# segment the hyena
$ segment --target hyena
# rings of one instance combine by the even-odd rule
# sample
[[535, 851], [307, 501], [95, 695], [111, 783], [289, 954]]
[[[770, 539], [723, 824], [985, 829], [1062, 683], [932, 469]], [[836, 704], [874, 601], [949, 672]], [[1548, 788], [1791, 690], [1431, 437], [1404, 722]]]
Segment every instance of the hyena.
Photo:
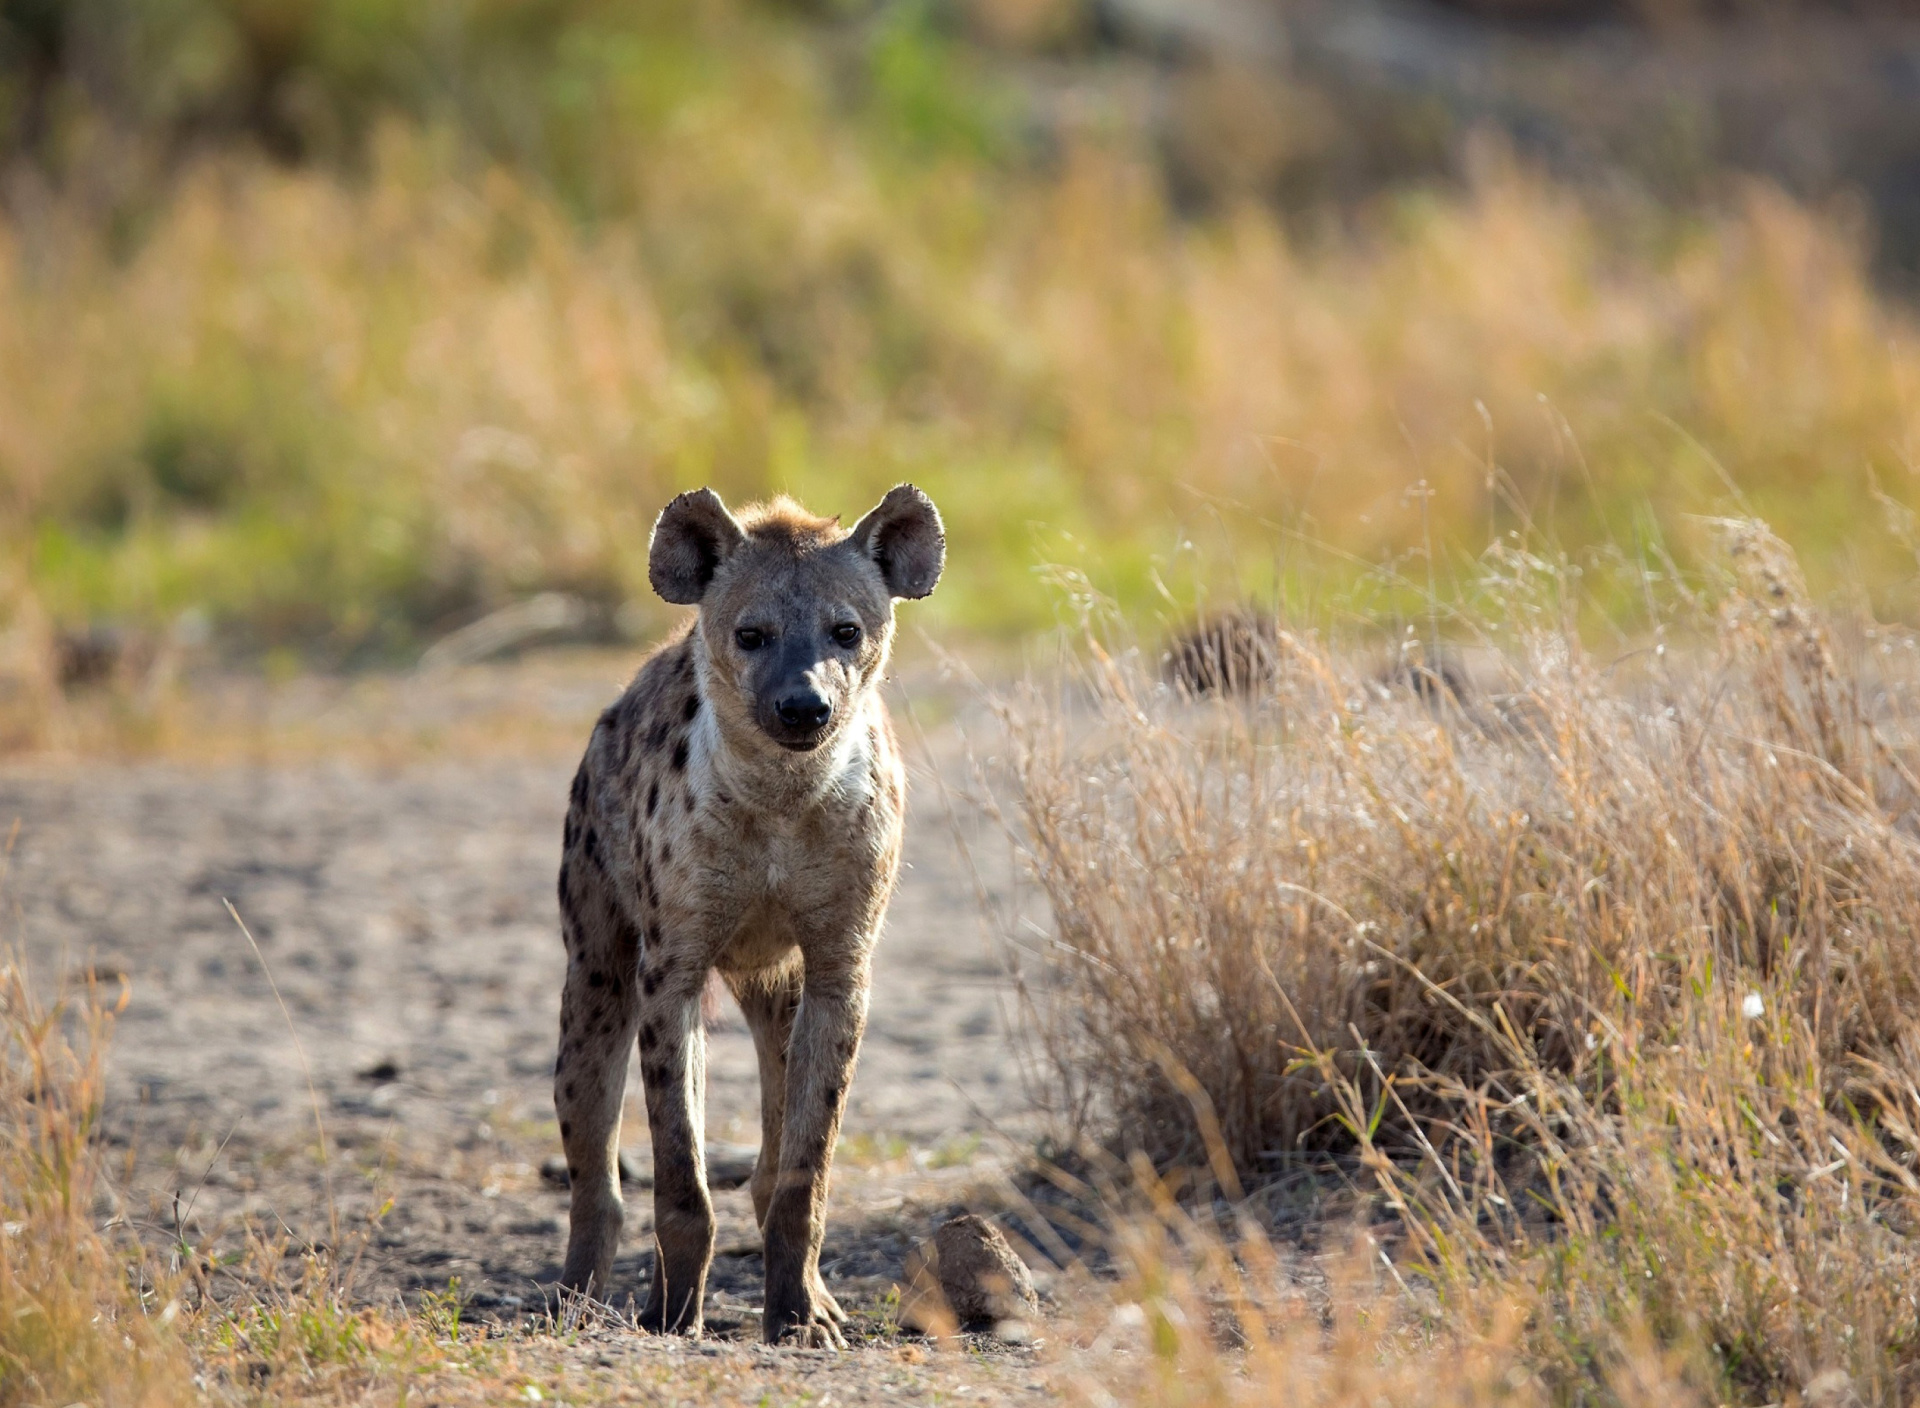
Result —
[[905, 778], [880, 690], [894, 631], [893, 600], [928, 596], [944, 568], [944, 531], [934, 504], [911, 484], [895, 487], [850, 532], [782, 498], [734, 516], [710, 489], [680, 495], [663, 510], [650, 540], [649, 581], [661, 597], [698, 613], [645, 662], [619, 701], [600, 717], [572, 785], [558, 889], [567, 961], [555, 1074], [556, 1105], [571, 1179], [571, 1223], [562, 1284], [606, 1300], [623, 1216], [617, 1155], [628, 1055], [637, 1038], [654, 1162], [654, 1276], [640, 1319], [651, 1330], [699, 1333], [715, 1225], [703, 1164], [705, 1054], [700, 1002], [715, 969], [740, 1003], [758, 1052], [763, 1140], [750, 1189], [764, 1244], [766, 1341], [841, 1347], [844, 1316], [818, 1272], [830, 1163], [868, 1007], [871, 955], [899, 866]]

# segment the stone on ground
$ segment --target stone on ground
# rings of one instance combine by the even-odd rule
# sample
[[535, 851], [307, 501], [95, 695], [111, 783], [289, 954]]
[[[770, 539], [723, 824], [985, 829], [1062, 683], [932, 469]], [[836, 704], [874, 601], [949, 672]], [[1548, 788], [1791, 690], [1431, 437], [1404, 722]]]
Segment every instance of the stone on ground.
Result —
[[903, 1323], [937, 1336], [960, 1330], [990, 1329], [1010, 1337], [1024, 1337], [1027, 1325], [1039, 1317], [1039, 1304], [1029, 1271], [996, 1226], [973, 1213], [951, 1218], [907, 1258], [908, 1288], [901, 1311]]

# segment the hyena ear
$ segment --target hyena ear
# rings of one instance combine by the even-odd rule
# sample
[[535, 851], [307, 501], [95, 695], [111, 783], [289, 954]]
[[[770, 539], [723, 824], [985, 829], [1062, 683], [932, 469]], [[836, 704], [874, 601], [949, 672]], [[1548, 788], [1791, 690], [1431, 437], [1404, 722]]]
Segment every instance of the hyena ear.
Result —
[[679, 605], [697, 605], [703, 598], [718, 568], [744, 540], [745, 533], [716, 493], [708, 487], [678, 495], [665, 507], [654, 527], [650, 543], [648, 569], [650, 584], [665, 601]]
[[891, 597], [917, 599], [930, 595], [942, 574], [945, 554], [945, 534], [939, 514], [930, 498], [911, 483], [895, 486], [853, 529], [849, 538], [877, 564]]

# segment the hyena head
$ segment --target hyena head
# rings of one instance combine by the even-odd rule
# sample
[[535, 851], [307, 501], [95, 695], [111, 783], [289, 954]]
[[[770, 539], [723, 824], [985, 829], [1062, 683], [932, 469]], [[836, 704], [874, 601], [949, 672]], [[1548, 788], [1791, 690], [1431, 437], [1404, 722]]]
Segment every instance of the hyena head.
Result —
[[893, 488], [850, 532], [783, 499], [733, 515], [710, 488], [682, 494], [666, 506], [652, 532], [649, 581], [665, 601], [699, 607], [697, 630], [706, 656], [705, 689], [722, 733], [737, 740], [763, 737], [794, 753], [816, 750], [839, 734], [885, 669], [894, 629], [893, 599], [925, 597], [933, 590], [944, 565], [944, 532], [932, 500], [910, 484]]

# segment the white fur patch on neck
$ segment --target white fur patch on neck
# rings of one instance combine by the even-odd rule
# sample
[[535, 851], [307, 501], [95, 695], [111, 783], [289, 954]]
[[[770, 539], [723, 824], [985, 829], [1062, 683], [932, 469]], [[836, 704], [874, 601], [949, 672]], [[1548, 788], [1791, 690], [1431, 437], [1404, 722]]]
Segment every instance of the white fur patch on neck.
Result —
[[824, 805], [862, 807], [873, 799], [875, 791], [872, 769], [874, 696], [867, 694], [862, 699], [830, 745], [811, 753], [778, 753], [771, 741], [751, 754], [730, 746], [711, 705], [703, 708], [689, 735], [689, 769], [697, 778], [710, 780], [776, 825]]
[[875, 791], [872, 763], [873, 735], [869, 700], [863, 700], [862, 705], [835, 743], [827, 788], [842, 802], [854, 808], [864, 807], [873, 800]]

